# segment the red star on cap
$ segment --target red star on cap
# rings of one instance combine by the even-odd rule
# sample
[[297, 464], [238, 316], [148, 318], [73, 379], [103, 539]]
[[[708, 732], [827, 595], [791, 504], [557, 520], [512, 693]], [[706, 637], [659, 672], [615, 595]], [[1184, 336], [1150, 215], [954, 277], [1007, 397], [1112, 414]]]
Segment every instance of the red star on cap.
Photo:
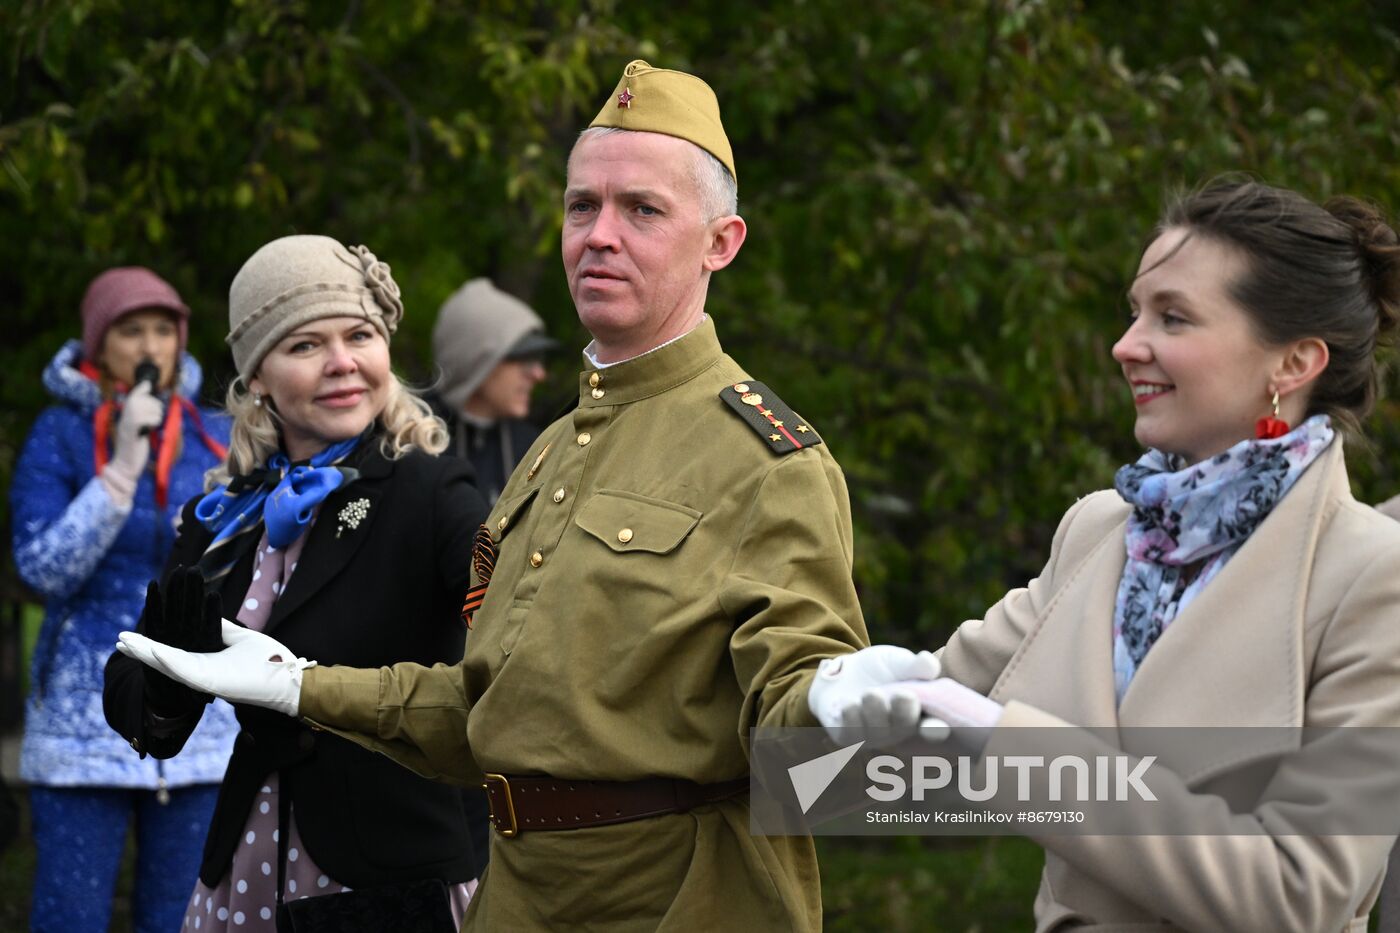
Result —
[[634, 96], [629, 89], [625, 88], [618, 97], [618, 107], [622, 109], [630, 109], [630, 103]]

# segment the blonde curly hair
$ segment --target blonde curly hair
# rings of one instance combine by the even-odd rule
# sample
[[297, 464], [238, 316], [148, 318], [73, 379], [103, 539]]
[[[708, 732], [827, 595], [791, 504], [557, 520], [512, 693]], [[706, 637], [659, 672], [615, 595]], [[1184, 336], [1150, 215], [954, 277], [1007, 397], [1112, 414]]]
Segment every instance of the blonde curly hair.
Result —
[[[233, 420], [227, 460], [205, 473], [205, 492], [228, 483], [232, 476], [244, 474], [264, 465], [272, 454], [282, 448], [279, 425], [280, 418], [268, 403], [255, 404], [253, 395], [243, 386], [239, 378], [230, 384], [226, 397], [226, 410]], [[415, 448], [436, 456], [448, 447], [449, 435], [444, 421], [434, 415], [426, 402], [391, 372], [385, 406], [375, 419], [381, 454], [395, 461]]]

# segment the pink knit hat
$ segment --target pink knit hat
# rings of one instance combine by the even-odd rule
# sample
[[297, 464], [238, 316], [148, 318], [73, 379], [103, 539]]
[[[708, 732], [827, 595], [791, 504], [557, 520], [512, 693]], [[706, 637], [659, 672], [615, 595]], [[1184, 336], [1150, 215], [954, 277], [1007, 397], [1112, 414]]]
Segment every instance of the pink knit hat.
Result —
[[189, 310], [173, 287], [149, 269], [134, 266], [112, 268], [98, 275], [89, 285], [81, 304], [83, 356], [94, 363], [101, 351], [103, 340], [109, 327], [126, 313], [152, 308], [172, 312], [178, 324], [180, 350], [186, 346]]

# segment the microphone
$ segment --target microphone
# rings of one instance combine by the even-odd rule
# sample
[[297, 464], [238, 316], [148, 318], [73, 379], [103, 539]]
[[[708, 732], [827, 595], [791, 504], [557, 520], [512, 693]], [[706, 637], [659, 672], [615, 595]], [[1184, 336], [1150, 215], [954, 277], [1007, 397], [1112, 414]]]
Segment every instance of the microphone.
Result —
[[[148, 383], [153, 394], [157, 391], [160, 375], [160, 370], [156, 363], [148, 357], [143, 357], [137, 365], [134, 372], [133, 387], [143, 382]], [[139, 436], [145, 437], [153, 431], [153, 427], [147, 426], [140, 429]]]
[[160, 374], [159, 367], [150, 357], [143, 357], [137, 365], [134, 374], [134, 384], [138, 384], [144, 381], [150, 384], [152, 391], [157, 390]]

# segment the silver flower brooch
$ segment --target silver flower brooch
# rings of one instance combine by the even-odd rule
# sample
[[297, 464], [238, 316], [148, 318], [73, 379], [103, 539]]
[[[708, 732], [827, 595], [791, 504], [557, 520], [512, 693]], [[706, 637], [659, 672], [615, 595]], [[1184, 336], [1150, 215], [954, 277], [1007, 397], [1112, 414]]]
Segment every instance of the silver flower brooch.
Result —
[[366, 517], [370, 507], [370, 501], [365, 498], [359, 498], [346, 504], [338, 514], [337, 538], [339, 538], [347, 528], [355, 530]]

